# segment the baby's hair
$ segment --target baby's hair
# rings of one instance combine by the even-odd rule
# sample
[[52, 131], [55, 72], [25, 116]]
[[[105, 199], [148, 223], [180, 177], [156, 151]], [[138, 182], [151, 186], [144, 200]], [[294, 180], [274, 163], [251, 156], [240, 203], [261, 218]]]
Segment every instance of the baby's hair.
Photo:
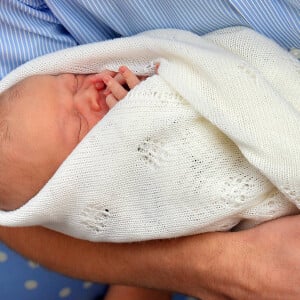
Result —
[[[5, 93], [0, 93], [0, 149], [3, 144], [3, 143], [9, 139], [9, 128], [8, 123], [7, 116], [9, 113], [9, 107], [8, 103], [10, 96], [7, 96], [5, 91]], [[8, 92], [7, 91], [8, 95], [10, 94], [9, 90]]]
[[17, 83], [8, 89], [4, 92], [0, 94], [0, 147], [2, 143], [6, 141], [10, 138], [9, 131], [8, 121], [6, 117], [8, 116], [12, 104], [16, 101], [21, 99], [20, 85]]
[[8, 137], [8, 122], [6, 118], [7, 112], [8, 114], [7, 110], [5, 101], [6, 103], [6, 98], [4, 93], [1, 93], [0, 96], [0, 148], [1, 146], [3, 141], [7, 139]]
[[[1, 117], [1, 113], [0, 115], [0, 148], [2, 144], [9, 140], [9, 131], [8, 120], [4, 118]], [[1, 106], [0, 104], [0, 108], [1, 110]]]
[[19, 90], [15, 85], [4, 92], [0, 94], [0, 209], [4, 209], [2, 208], [5, 207], [5, 203], [11, 198], [10, 185], [8, 181], [6, 172], [3, 170], [7, 170], [8, 167], [11, 168], [13, 161], [11, 157], [7, 154], [6, 147], [11, 139], [10, 135], [9, 124], [9, 116], [11, 108], [11, 104], [16, 100], [20, 98]]
[[36, 184], [35, 180], [40, 171], [39, 167], [34, 165], [27, 161], [24, 164], [20, 163], [20, 158], [22, 162], [23, 157], [19, 158], [15, 154], [15, 150], [14, 146], [19, 140], [14, 138], [13, 126], [10, 116], [14, 105], [18, 105], [18, 101], [22, 101], [22, 86], [18, 84], [8, 89], [4, 92], [0, 94], [0, 210], [11, 210], [19, 208], [23, 204], [35, 195], [40, 190], [42, 186]]
[[2, 203], [6, 193], [6, 184], [4, 180], [5, 175], [3, 172], [5, 162], [6, 164], [6, 159], [4, 154], [3, 151], [3, 147], [8, 138], [8, 125], [7, 116], [8, 112], [6, 103], [7, 101], [7, 94], [5, 93], [1, 93], [0, 96], [0, 208], [2, 205]]

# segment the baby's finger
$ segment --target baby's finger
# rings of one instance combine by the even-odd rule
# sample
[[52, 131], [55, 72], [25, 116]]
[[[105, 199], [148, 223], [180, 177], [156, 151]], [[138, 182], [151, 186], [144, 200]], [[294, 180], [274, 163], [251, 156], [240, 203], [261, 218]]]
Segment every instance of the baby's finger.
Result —
[[[126, 83], [126, 82], [122, 74], [121, 73], [117, 73], [113, 78], [121, 85], [127, 90], [125, 85]], [[104, 90], [104, 94], [109, 95], [107, 94], [111, 93], [111, 91], [108, 87]]]
[[121, 73], [117, 73], [114, 77], [114, 78], [119, 84], [123, 86], [126, 82], [125, 79]]
[[[126, 87], [124, 87], [124, 86], [126, 82], [123, 76], [119, 73], [117, 73], [113, 78], [121, 85], [126, 89]], [[103, 91], [104, 95], [108, 95], [112, 92], [111, 91], [109, 87], [105, 87], [107, 88]]]
[[104, 71], [92, 75], [91, 78], [92, 81], [103, 80], [103, 77], [108, 75], [109, 76], [113, 77], [118, 73], [113, 71], [108, 70], [104, 70]]
[[112, 94], [109, 94], [106, 98], [106, 103], [109, 108], [110, 109], [115, 106], [118, 101]]
[[100, 90], [104, 88], [105, 88], [105, 83], [104, 85], [103, 77], [108, 75], [112, 77], [114, 77], [116, 74], [116, 72], [111, 71], [107, 70], [103, 71], [103, 72], [91, 75], [90, 80], [91, 82], [95, 84], [96, 89]]
[[104, 82], [107, 86], [107, 87], [111, 92], [114, 97], [118, 100], [120, 100], [124, 98], [127, 94], [128, 93], [126, 89], [114, 78], [108, 75], [103, 77]]
[[132, 89], [137, 85], [139, 84], [141, 80], [130, 70], [125, 66], [121, 66], [119, 69], [120, 72], [123, 76], [129, 88]]

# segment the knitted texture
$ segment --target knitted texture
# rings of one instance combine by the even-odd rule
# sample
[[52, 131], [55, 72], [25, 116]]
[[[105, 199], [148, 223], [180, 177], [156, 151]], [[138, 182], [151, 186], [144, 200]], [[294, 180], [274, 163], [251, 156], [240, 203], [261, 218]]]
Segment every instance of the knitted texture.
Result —
[[[280, 216], [297, 213], [300, 206], [300, 63], [275, 43], [247, 28], [236, 27], [217, 31], [202, 37], [183, 31], [173, 30], [150, 31], [136, 36], [71, 48], [36, 59], [11, 73], [1, 82], [0, 92], [22, 79], [33, 74], [55, 74], [63, 72], [84, 73], [98, 72], [106, 69], [117, 70], [120, 65], [126, 65], [138, 74], [152, 76], [138, 85], [96, 125], [63, 163], [54, 175], [39, 193], [21, 208], [11, 212], [0, 212], [0, 224], [8, 226], [41, 225], [80, 238], [96, 241], [108, 241], [121, 242], [173, 237], [211, 231], [229, 230], [234, 227], [243, 229]], [[158, 74], [153, 75], [153, 67], [156, 62], [160, 63]]]

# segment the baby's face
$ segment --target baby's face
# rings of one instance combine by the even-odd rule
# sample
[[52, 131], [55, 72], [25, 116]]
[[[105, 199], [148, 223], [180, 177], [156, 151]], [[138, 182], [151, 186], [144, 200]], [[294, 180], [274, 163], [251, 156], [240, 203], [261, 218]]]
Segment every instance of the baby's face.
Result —
[[0, 209], [11, 210], [19, 207], [37, 193], [50, 178], [61, 164], [76, 146], [99, 120], [109, 111], [105, 101], [105, 96], [95, 88], [93, 81], [93, 75], [83, 75], [63, 74], [57, 76], [43, 75], [35, 76], [25, 79], [10, 91], [6, 92], [8, 98], [15, 98], [8, 102], [7, 126], [6, 139], [1, 150], [6, 158], [1, 173], [8, 187], [13, 189], [7, 192], [10, 197], [4, 203], [0, 203]]

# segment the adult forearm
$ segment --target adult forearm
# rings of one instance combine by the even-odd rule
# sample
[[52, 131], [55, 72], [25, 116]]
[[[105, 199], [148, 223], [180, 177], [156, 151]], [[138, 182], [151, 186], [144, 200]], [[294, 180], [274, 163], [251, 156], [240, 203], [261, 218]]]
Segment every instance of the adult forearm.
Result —
[[43, 228], [37, 227], [33, 228], [0, 228], [0, 237], [6, 244], [27, 257], [32, 259], [51, 269], [73, 277], [99, 282], [127, 284], [181, 292], [198, 296], [206, 294], [208, 275], [213, 265], [217, 266], [222, 248], [216, 247], [219, 234], [196, 236], [195, 237], [127, 244], [95, 243], [74, 239]]
[[211, 233], [177, 239], [126, 244], [92, 243], [75, 239], [41, 228], [0, 228], [0, 239], [19, 252], [49, 268], [71, 276], [93, 281], [141, 286], [180, 292], [198, 297], [204, 300], [240, 299], [247, 300], [275, 300], [279, 299], [292, 300], [300, 300], [300, 225], [300, 216], [295, 216], [273, 221], [244, 232], [229, 233]]
[[10, 247], [26, 257], [31, 259], [50, 269], [64, 274], [70, 276], [83, 279], [102, 282], [112, 282], [116, 280], [114, 276], [115, 271], [118, 267], [114, 263], [115, 257], [116, 245], [103, 243], [99, 244], [71, 238], [62, 234], [40, 227], [30, 227], [16, 228], [0, 227], [0, 239]]

